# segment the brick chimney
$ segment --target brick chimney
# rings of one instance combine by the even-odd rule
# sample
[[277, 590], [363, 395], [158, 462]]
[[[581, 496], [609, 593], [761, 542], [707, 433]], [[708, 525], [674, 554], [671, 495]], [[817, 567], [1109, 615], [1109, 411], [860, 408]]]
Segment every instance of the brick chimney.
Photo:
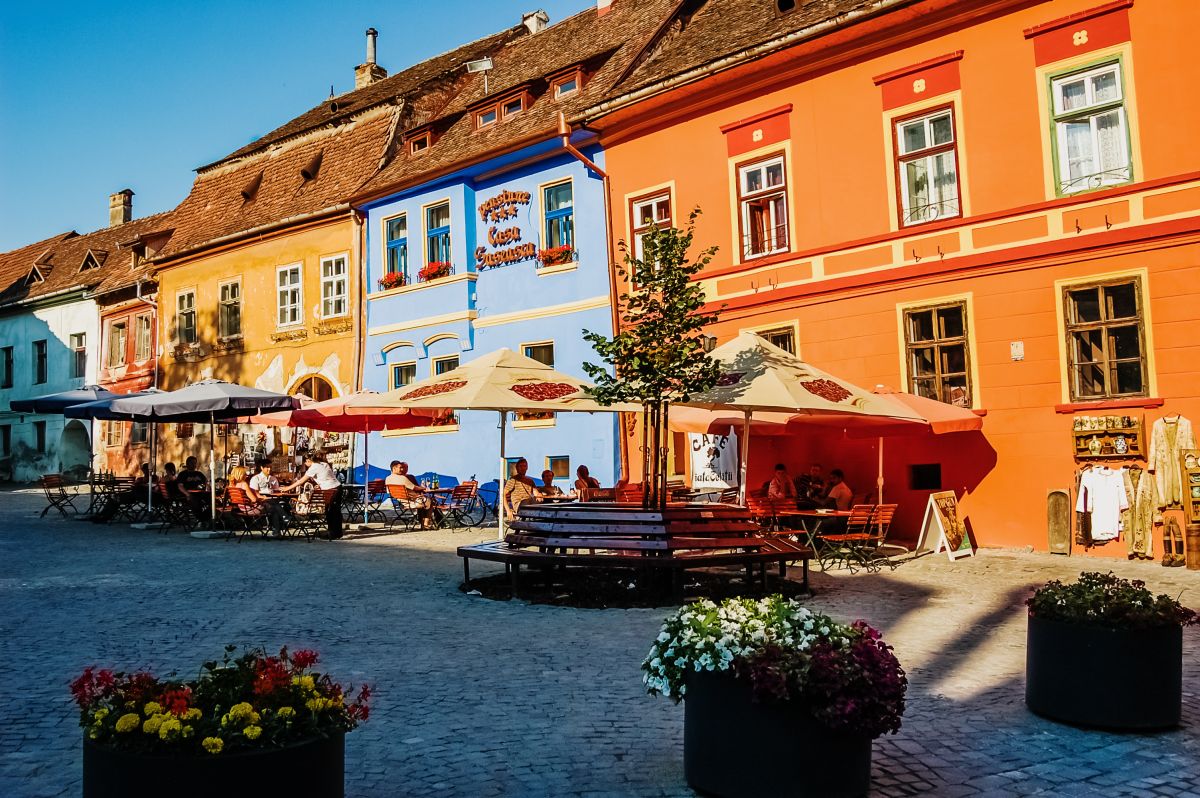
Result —
[[110, 220], [109, 227], [115, 227], [128, 222], [132, 220], [132, 199], [134, 192], [129, 189], [124, 189], [116, 193], [110, 195], [109, 206]]
[[387, 71], [376, 63], [376, 44], [378, 33], [376, 29], [370, 28], [366, 30], [367, 44], [366, 62], [355, 68], [355, 89], [363, 88], [387, 77]]

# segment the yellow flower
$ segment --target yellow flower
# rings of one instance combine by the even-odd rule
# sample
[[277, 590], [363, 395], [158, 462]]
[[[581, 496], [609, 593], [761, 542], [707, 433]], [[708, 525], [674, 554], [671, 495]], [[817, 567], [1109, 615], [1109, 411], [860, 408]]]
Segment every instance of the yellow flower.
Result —
[[330, 699], [317, 696], [306, 701], [306, 706], [312, 713], [317, 713], [334, 706], [334, 702]]
[[149, 734], [157, 734], [166, 716], [160, 714], [153, 715], [143, 723], [143, 732]]
[[182, 726], [181, 736], [186, 739], [188, 739], [192, 737], [194, 733], [193, 727], [189, 725]]
[[198, 708], [192, 707], [185, 712], [183, 716], [183, 720], [196, 720], [201, 718], [203, 714]]
[[148, 717], [162, 712], [162, 706], [156, 702], [149, 702], [143, 707], [144, 714]]
[[310, 675], [305, 675], [303, 676], [293, 676], [292, 684], [300, 687], [306, 690], [313, 690], [315, 687], [315, 679]]
[[115, 727], [117, 732], [122, 733], [126, 733], [137, 729], [140, 724], [140, 717], [135, 713], [128, 713], [121, 716], [117, 721]]
[[107, 717], [109, 713], [109, 709], [105, 708], [101, 708], [95, 712], [93, 717], [96, 722], [101, 722]]
[[88, 730], [88, 737], [91, 739], [97, 739], [99, 735], [98, 728], [93, 728]]
[[206, 737], [202, 742], [202, 747], [208, 752], [212, 754], [219, 754], [223, 749], [223, 739], [216, 737]]
[[173, 739], [181, 733], [182, 729], [182, 723], [176, 718], [169, 716], [160, 723], [158, 734], [161, 740], [167, 741]]
[[285, 706], [278, 709], [277, 716], [284, 719], [294, 717], [296, 711], [290, 706]]
[[254, 740], [258, 738], [263, 731], [261, 727], [254, 725], [249, 725], [243, 731], [243, 733], [247, 739]]

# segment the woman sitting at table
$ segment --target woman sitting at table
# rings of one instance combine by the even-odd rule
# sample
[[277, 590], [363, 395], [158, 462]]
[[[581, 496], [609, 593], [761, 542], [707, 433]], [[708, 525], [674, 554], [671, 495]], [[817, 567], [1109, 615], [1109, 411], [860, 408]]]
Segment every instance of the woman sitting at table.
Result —
[[601, 488], [600, 482], [596, 479], [590, 476], [589, 468], [585, 465], [580, 465], [577, 469], [577, 478], [574, 484], [576, 491]]

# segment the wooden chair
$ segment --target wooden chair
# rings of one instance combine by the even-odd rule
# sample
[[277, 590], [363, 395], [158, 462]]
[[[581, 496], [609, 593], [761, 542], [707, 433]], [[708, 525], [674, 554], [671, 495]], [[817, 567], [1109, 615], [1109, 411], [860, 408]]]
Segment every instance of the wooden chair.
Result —
[[385, 479], [376, 479], [368, 482], [366, 489], [365, 501], [367, 509], [367, 520], [375, 520], [385, 524], [387, 520], [381, 506], [389, 499]]
[[471, 480], [455, 486], [442, 508], [447, 518], [459, 526], [471, 527], [480, 526], [486, 518], [487, 509], [483, 501], [478, 494], [478, 482]]
[[721, 491], [716, 502], [724, 504], [737, 504], [738, 500], [739, 488], [728, 488]]
[[620, 503], [635, 504], [642, 504], [644, 497], [644, 487], [640, 484], [631, 484], [615, 489], [616, 497], [616, 501]]
[[243, 538], [251, 536], [255, 530], [265, 535], [267, 518], [260, 508], [251, 501], [243, 489], [233, 486], [226, 487], [227, 507], [225, 516], [232, 524], [241, 528], [242, 534], [238, 539], [240, 543]]
[[66, 508], [69, 507], [73, 513], [78, 514], [78, 510], [73, 503], [73, 496], [65, 490], [65, 482], [61, 474], [46, 474], [41, 477], [41, 485], [48, 503], [39, 517], [44, 517], [52, 509], [56, 509], [61, 513], [63, 518], [69, 518]]
[[818, 536], [826, 549], [824, 558], [814, 542], [814, 547], [824, 570], [826, 562], [842, 563], [853, 573], [859, 566], [872, 570], [873, 550], [878, 540], [874, 532], [875, 505], [859, 504], [852, 507], [843, 532]]
[[311, 540], [322, 530], [327, 526], [325, 517], [326, 507], [325, 491], [313, 489], [312, 483], [306, 483], [303, 487], [300, 495], [293, 506], [292, 516], [296, 520], [296, 524], [292, 529], [293, 535], [303, 535]]
[[148, 519], [162, 524], [160, 531], [164, 534], [174, 527], [178, 527], [189, 533], [198, 525], [200, 519], [196, 517], [188, 503], [177, 493], [172, 493], [169, 489], [168, 483], [160, 481], [155, 483], [154, 500], [152, 507], [148, 515]]
[[402, 485], [386, 484], [393, 511], [393, 517], [387, 526], [392, 527], [401, 523], [406, 531], [412, 531], [420, 526], [420, 510], [422, 506], [422, 498]]
[[615, 489], [609, 488], [585, 488], [579, 490], [578, 494], [581, 502], [616, 501], [616, 493]]

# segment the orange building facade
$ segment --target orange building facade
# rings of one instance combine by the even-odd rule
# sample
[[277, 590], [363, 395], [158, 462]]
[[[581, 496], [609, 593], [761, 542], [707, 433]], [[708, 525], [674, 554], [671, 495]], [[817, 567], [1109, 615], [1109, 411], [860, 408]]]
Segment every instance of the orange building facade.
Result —
[[[1200, 105], [1185, 99], [1200, 5], [1185, 0], [990, 2], [877, 3], [871, 12], [789, 22], [775, 3], [777, 37], [736, 52], [700, 51], [697, 44], [745, 1], [712, 1], [658, 43], [624, 82], [627, 92], [579, 120], [600, 132], [611, 180], [611, 228], [630, 242], [651, 223], [681, 225], [698, 205], [697, 243], [720, 249], [701, 281], [721, 320], [711, 331], [721, 343], [745, 329], [761, 332], [815, 365], [865, 387], [883, 384], [971, 408], [984, 418], [983, 435], [897, 438], [884, 444], [887, 497], [900, 503], [899, 534], [915, 535], [930, 489], [954, 489], [978, 545], [1048, 547], [1047, 494], [1062, 489], [1075, 501], [1075, 474], [1086, 461], [1145, 465], [1151, 424], [1161, 416], [1200, 416], [1200, 150], [1195, 145]], [[797, 471], [813, 460], [844, 469], [857, 494], [874, 490], [878, 443], [826, 435], [761, 439], [752, 445], [750, 486], [758, 485], [777, 460]], [[1126, 442], [1094, 459], [1074, 431], [1096, 423], [1123, 424]], [[1086, 549], [1102, 556], [1127, 556], [1124, 542]]]

